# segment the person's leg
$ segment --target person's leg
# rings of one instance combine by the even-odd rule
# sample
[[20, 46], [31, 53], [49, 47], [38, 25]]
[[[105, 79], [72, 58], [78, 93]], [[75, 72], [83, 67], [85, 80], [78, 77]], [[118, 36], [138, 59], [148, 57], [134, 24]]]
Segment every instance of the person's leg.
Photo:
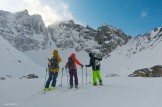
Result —
[[72, 89], [73, 85], [73, 77], [74, 73], [73, 75], [73, 70], [69, 70], [70, 78], [70, 86]]
[[97, 70], [96, 72], [98, 80], [99, 80], [99, 84], [102, 85], [102, 79], [101, 75], [100, 70]]
[[56, 85], [58, 74], [58, 72], [55, 72], [53, 76], [53, 80], [51, 86], [53, 87], [57, 86]]
[[95, 70], [93, 70], [93, 85], [97, 85], [97, 75]]
[[51, 72], [49, 72], [49, 76], [45, 86], [45, 88], [49, 88], [49, 85], [52, 79], [53, 73]]
[[78, 88], [78, 81], [77, 70], [76, 69], [72, 72], [74, 72], [75, 83], [75, 87]]

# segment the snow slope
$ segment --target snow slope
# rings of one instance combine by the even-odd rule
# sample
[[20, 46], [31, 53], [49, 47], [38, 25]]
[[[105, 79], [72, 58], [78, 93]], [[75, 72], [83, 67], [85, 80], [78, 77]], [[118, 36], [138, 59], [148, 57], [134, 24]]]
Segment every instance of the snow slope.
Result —
[[[104, 82], [104, 86], [95, 86], [95, 87], [90, 84], [86, 85], [84, 80], [84, 85], [81, 84], [81, 77], [79, 77], [79, 89], [68, 89], [68, 87], [66, 81], [66, 75], [64, 75], [63, 80], [63, 87], [57, 87], [54, 91], [43, 94], [39, 91], [41, 90], [43, 86], [44, 78], [35, 79], [31, 80], [21, 79], [23, 80], [14, 79], [10, 79], [3, 81], [0, 82], [2, 88], [0, 88], [0, 106], [3, 107], [9, 106], [22, 107], [49, 107], [53, 106], [58, 107], [109, 107], [161, 107], [162, 105], [161, 98], [162, 100], [162, 93], [161, 95], [162, 86], [160, 85], [162, 81], [162, 78], [130, 78], [126, 77], [122, 78], [123, 77], [111, 78], [103, 78]], [[11, 85], [9, 84], [11, 84], [15, 87], [19, 87], [19, 89], [15, 88], [11, 89]], [[58, 80], [57, 84], [58, 86], [60, 82], [60, 78], [59, 77]], [[92, 77], [88, 77], [88, 81], [90, 81]]]
[[34, 73], [41, 76], [43, 73], [44, 68], [38, 65], [31, 60], [24, 54], [16, 49], [9, 43], [7, 42], [9, 41], [4, 40], [3, 37], [0, 36], [0, 75], [2, 76], [6, 75], [10, 75], [14, 77], [18, 77], [26, 75], [32, 73]]
[[[103, 68], [102, 66], [104, 72], [110, 72], [119, 74], [125, 76], [127, 76], [135, 71], [135, 70], [144, 68], [151, 67], [155, 65], [162, 65], [162, 59], [161, 61], [162, 55], [162, 42], [158, 42], [160, 43], [154, 45], [150, 48], [145, 46], [145, 48], [141, 50], [137, 48], [133, 48], [137, 46], [135, 42], [136, 42], [135, 40], [131, 39], [125, 46], [119, 47], [109, 55], [111, 56], [105, 59], [102, 63]], [[144, 43], [143, 41], [141, 45], [144, 45]], [[131, 44], [134, 43], [133, 45]], [[149, 46], [148, 44], [147, 46]]]

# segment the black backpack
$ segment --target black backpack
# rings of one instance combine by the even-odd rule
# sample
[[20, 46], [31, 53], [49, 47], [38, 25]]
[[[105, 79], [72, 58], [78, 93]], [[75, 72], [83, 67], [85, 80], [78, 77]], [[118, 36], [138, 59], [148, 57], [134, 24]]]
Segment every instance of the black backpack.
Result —
[[100, 60], [96, 59], [97, 58], [92, 57], [90, 61], [91, 61], [91, 63], [93, 70], [100, 70]]
[[50, 68], [54, 69], [58, 68], [58, 57], [53, 56], [55, 57], [51, 58], [50, 63]]
[[95, 60], [95, 68], [96, 70], [100, 70], [100, 61], [99, 60]]
[[68, 60], [68, 69], [70, 70], [74, 69], [74, 60], [76, 60], [72, 57], [69, 57]]

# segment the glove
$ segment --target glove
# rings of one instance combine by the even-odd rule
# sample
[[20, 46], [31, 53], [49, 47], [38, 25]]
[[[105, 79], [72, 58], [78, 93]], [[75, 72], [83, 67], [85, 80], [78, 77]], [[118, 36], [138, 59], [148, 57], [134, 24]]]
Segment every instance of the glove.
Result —
[[48, 61], [51, 61], [50, 57], [49, 59], [48, 57]]

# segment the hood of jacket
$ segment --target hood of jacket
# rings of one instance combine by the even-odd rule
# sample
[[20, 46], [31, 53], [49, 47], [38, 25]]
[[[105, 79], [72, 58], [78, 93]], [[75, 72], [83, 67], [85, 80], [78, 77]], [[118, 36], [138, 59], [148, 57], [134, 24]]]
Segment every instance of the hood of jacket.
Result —
[[92, 58], [95, 56], [91, 53], [89, 53], [89, 57]]
[[74, 58], [75, 60], [76, 57], [74, 53], [72, 53], [70, 57]]
[[54, 50], [53, 52], [53, 56], [56, 56], [57, 58], [58, 54], [58, 50]]

